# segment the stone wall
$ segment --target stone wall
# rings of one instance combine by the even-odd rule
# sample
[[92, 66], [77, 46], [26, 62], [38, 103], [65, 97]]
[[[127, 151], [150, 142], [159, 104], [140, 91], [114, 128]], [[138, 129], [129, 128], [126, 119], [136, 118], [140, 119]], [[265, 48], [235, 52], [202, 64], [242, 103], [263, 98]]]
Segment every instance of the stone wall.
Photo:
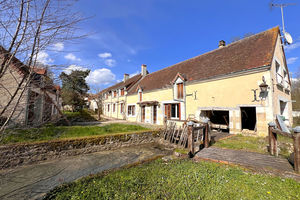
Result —
[[103, 136], [97, 136], [74, 139], [65, 139], [53, 141], [43, 142], [30, 143], [14, 144], [10, 145], [0, 146], [0, 169], [10, 168], [26, 164], [32, 164], [40, 161], [57, 159], [61, 157], [70, 156], [89, 153], [106, 150], [115, 149], [128, 146], [149, 143], [155, 142], [155, 141], [159, 136], [159, 131], [142, 131], [144, 132], [127, 133], [123, 133], [111, 135]]
[[[9, 67], [2, 78], [0, 80], [0, 110], [2, 111], [4, 108], [8, 103], [10, 101], [11, 95], [15, 93], [18, 87], [18, 83], [21, 82], [21, 81], [23, 77], [22, 73], [16, 70], [12, 67]], [[17, 124], [21, 124], [21, 125], [25, 123], [26, 113], [26, 106], [28, 95], [28, 90], [26, 89], [23, 94], [15, 111], [11, 119], [10, 123], [11, 127]], [[1, 117], [6, 118], [8, 117], [14, 108], [21, 94], [22, 89], [20, 89], [14, 99], [6, 110]], [[25, 86], [25, 82], [22, 86], [23, 87]]]

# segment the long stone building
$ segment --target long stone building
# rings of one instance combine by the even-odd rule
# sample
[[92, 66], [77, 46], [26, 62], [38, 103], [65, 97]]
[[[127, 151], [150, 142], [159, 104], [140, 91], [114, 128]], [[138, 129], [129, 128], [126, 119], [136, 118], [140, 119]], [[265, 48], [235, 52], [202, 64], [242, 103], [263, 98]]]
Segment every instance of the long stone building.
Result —
[[226, 45], [224, 41], [219, 41], [219, 48], [152, 73], [148, 73], [146, 65], [142, 65], [140, 74], [130, 78], [125, 73], [124, 81], [101, 91], [103, 98], [103, 112], [105, 116], [132, 121], [163, 125], [165, 119], [176, 121], [179, 124], [191, 118], [199, 120], [208, 117], [215, 128], [227, 130], [231, 133], [241, 133], [244, 129], [258, 135], [267, 135], [267, 122], [274, 121], [279, 114], [288, 126], [293, 126], [291, 95], [291, 84], [280, 32], [278, 26], [265, 31]]
[[[9, 122], [9, 126], [36, 126], [50, 121], [59, 117], [59, 113], [58, 111], [61, 107], [60, 87], [58, 85], [54, 85], [47, 72], [47, 68], [29, 67], [13, 56], [9, 66], [0, 80], [0, 125], [5, 122], [8, 117], [13, 113], [11, 120]], [[8, 52], [0, 45], [0, 59], [3, 59]], [[30, 75], [30, 81], [26, 86], [26, 81]], [[11, 97], [16, 93], [15, 98]]]

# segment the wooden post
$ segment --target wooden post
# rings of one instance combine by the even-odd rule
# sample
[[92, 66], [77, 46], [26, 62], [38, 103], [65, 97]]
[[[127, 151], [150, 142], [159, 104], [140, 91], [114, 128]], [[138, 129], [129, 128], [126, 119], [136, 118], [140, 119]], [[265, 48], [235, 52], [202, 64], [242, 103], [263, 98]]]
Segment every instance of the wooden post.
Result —
[[296, 126], [298, 127], [294, 128], [294, 139], [293, 137], [294, 141], [294, 170], [298, 173], [300, 173], [300, 126]]
[[273, 122], [271, 122], [267, 125], [269, 126], [268, 128], [269, 144], [269, 151], [271, 155], [274, 155], [275, 153], [274, 148], [274, 144], [273, 139], [274, 141], [274, 136], [272, 130], [273, 129], [275, 129], [276, 124]]
[[191, 121], [187, 123], [188, 127], [188, 144], [189, 156], [192, 157], [194, 156], [194, 151], [195, 153], [194, 148], [194, 126], [193, 128], [194, 122]]
[[209, 119], [208, 118], [203, 121], [205, 123], [204, 136], [204, 148], [208, 148], [209, 146], [210, 141], [209, 140], [209, 124], [208, 126]]
[[278, 157], [278, 148], [277, 145], [278, 147], [277, 142], [277, 133], [272, 132], [273, 142], [273, 154]]

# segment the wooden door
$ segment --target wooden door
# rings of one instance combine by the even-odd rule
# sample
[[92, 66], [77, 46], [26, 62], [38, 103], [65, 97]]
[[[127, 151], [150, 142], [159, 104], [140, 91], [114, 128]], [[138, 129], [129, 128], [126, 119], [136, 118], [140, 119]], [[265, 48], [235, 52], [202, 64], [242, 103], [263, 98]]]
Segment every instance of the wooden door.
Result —
[[144, 122], [145, 122], [145, 106], [142, 106], [141, 109], [141, 121]]
[[154, 105], [153, 108], [153, 123], [156, 124], [157, 122], [157, 105]]

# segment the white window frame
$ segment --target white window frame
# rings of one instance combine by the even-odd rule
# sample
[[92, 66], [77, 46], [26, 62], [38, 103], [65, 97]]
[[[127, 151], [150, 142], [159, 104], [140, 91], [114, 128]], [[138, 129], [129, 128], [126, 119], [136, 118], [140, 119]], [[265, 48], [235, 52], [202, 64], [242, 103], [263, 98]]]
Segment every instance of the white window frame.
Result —
[[[164, 116], [166, 116], [165, 109], [165, 105], [168, 104], [179, 104], [180, 108], [181, 107], [181, 103], [179, 102], [171, 102], [169, 103], [163, 103], [163, 110]], [[179, 120], [179, 116], [177, 116], [178, 106], [175, 107], [175, 113], [176, 117], [172, 117], [172, 105], [171, 108], [171, 119]], [[182, 115], [181, 118], [182, 120]]]
[[276, 83], [281, 86], [283, 86], [284, 82], [284, 78], [282, 72], [283, 74], [282, 66], [280, 62], [279, 63], [278, 59], [275, 59], [275, 69]]
[[[185, 85], [183, 80], [179, 77], [178, 77], [175, 82], [173, 86], [173, 98], [174, 100], [178, 100], [180, 101], [184, 100], [185, 96]], [[178, 84], [181, 83], [183, 84], [183, 98], [181, 99], [176, 98], [178, 97], [177, 84]]]
[[[126, 115], [129, 117], [136, 117], [136, 112], [137, 108], [136, 104], [128, 104], [127, 106]], [[134, 107], [135, 109], [134, 115], [132, 115], [132, 110], [130, 115], [129, 113], [128, 115], [129, 107], [132, 106], [136, 106]]]
[[[143, 92], [140, 88], [138, 91], [138, 101], [136, 102], [142, 102], [143, 100]], [[140, 101], [140, 92], [142, 95], [142, 101]]]

